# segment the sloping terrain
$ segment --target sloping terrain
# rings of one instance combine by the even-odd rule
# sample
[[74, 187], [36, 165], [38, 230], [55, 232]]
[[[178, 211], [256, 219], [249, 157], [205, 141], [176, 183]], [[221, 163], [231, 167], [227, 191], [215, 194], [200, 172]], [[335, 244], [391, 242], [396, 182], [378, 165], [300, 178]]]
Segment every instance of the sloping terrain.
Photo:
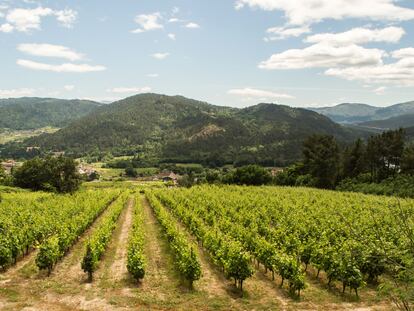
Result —
[[101, 106], [88, 115], [72, 123], [67, 127], [53, 134], [46, 134], [26, 141], [24, 146], [39, 146], [44, 151], [58, 151], [63, 150], [70, 154], [80, 155], [110, 152], [114, 154], [126, 154], [139, 153], [144, 157], [153, 156], [162, 161], [193, 162], [258, 162], [265, 164], [285, 163], [299, 158], [302, 142], [308, 136], [314, 133], [334, 135], [341, 141], [349, 141], [362, 133], [343, 128], [326, 117], [308, 110], [272, 104], [261, 104], [243, 109], [220, 107], [178, 96], [168, 96], [153, 94], [142, 94], [125, 99], [106, 106]]
[[61, 128], [67, 125], [72, 121], [76, 120], [86, 115], [101, 105], [96, 102], [85, 100], [67, 100], [48, 98], [28, 98], [6, 99], [0, 99], [0, 128], [7, 128], [13, 130], [30, 130], [48, 127], [56, 127]]

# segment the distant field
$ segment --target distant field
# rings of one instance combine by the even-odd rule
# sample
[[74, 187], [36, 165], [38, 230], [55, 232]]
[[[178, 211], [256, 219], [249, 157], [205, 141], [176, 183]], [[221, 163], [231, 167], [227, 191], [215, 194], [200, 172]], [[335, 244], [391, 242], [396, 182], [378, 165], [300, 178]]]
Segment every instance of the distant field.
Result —
[[45, 128], [41, 128], [32, 130], [19, 130], [1, 129], [0, 132], [0, 144], [3, 144], [14, 141], [19, 142], [31, 137], [38, 136], [45, 133], [53, 133], [59, 130], [59, 128], [49, 127], [43, 127]]
[[[398, 200], [391, 198], [299, 188], [219, 186], [167, 189], [159, 183], [107, 182], [93, 182], [85, 184], [75, 196], [28, 192], [14, 192], [12, 188], [0, 187], [0, 227], [14, 233], [0, 236], [0, 245], [9, 245], [0, 252], [0, 266], [6, 262], [7, 269], [0, 273], [0, 310], [7, 310], [265, 310], [393, 310], [393, 305], [377, 293], [377, 284], [366, 282], [366, 276], [358, 267], [359, 255], [369, 264], [369, 255], [376, 249], [372, 222], [379, 222], [383, 240], [398, 245], [404, 242], [401, 236], [393, 235], [396, 230], [392, 208]], [[91, 284], [81, 266], [85, 253], [86, 243], [94, 236], [102, 235], [105, 230], [110, 230], [110, 241], [104, 243], [104, 253], [99, 257]], [[143, 246], [136, 250], [144, 259], [145, 277], [139, 282], [133, 279], [127, 268], [131, 232], [135, 231], [137, 220], [142, 230]], [[345, 269], [353, 262], [352, 280], [362, 277], [362, 283], [349, 283], [358, 289], [358, 297], [349, 285], [343, 294], [341, 280], [348, 274], [332, 274], [333, 268]], [[193, 288], [189, 288], [187, 266], [191, 262], [199, 266], [202, 274], [194, 282]], [[56, 256], [57, 264], [52, 267], [50, 276], [38, 269], [39, 257], [42, 263], [48, 256]], [[243, 293], [234, 285], [234, 281], [229, 275], [240, 275], [241, 271], [250, 271], [243, 282]], [[400, 200], [400, 207], [413, 215], [414, 200]], [[297, 287], [301, 278], [305, 286], [298, 295], [291, 292], [293, 281]], [[72, 241], [65, 252], [50, 252], [66, 241]], [[93, 220], [80, 230], [82, 216]], [[379, 284], [388, 278], [382, 272], [377, 276]], [[16, 265], [9, 255], [18, 257]], [[193, 255], [184, 253], [187, 246]], [[291, 268], [283, 271], [284, 264]]]

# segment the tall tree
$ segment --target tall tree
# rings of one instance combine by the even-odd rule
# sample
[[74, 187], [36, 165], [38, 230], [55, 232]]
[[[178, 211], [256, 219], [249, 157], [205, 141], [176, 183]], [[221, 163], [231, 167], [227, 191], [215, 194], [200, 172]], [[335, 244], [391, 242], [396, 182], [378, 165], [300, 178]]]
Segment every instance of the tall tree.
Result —
[[355, 141], [352, 147], [348, 148], [344, 151], [343, 158], [343, 171], [342, 173], [343, 177], [355, 177], [362, 173], [366, 171], [366, 159], [365, 155], [366, 151], [366, 148], [361, 138]]
[[405, 148], [401, 159], [401, 169], [402, 173], [412, 175], [414, 175], [414, 144], [411, 144]]
[[369, 137], [366, 156], [370, 167], [372, 179], [378, 181], [386, 178], [397, 173], [400, 169], [400, 164], [404, 149], [405, 132], [403, 129], [385, 132], [380, 135]]
[[339, 147], [334, 137], [325, 135], [311, 135], [304, 143], [303, 147], [304, 165], [305, 171], [311, 175], [315, 180], [315, 186], [323, 188], [333, 188], [335, 185], [337, 180], [339, 169]]

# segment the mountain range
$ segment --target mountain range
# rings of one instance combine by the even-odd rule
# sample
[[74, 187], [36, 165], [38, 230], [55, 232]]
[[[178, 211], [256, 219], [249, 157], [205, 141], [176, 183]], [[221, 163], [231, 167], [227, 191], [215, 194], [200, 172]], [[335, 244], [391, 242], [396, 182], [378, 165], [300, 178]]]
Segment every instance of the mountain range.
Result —
[[[367, 137], [372, 134], [372, 130], [403, 127], [413, 127], [406, 132], [414, 134], [414, 102], [405, 103], [383, 108], [360, 104], [342, 104], [334, 107], [306, 109], [264, 103], [241, 109], [213, 105], [179, 96], [170, 96], [155, 94], [140, 94], [109, 104], [103, 104], [90, 101], [31, 98], [0, 100], [0, 128], [28, 129], [46, 126], [61, 127], [59, 131], [30, 138], [22, 142], [9, 143], [0, 147], [1, 156], [25, 156], [26, 150], [38, 150], [42, 153], [53, 151], [65, 151], [68, 155], [79, 156], [91, 155], [100, 156], [107, 154], [118, 155], [138, 155], [144, 164], [165, 162], [218, 163], [260, 163], [266, 165], [284, 165], [300, 159], [302, 143], [311, 134], [326, 134], [335, 136], [340, 143], [350, 142], [359, 137]], [[345, 126], [336, 122], [342, 122]]]
[[110, 153], [115, 155], [140, 154], [144, 161], [187, 162], [251, 163], [256, 162], [272, 165], [282, 165], [300, 158], [302, 142], [308, 136], [314, 133], [334, 135], [340, 141], [350, 141], [362, 133], [341, 126], [322, 115], [309, 110], [265, 103], [242, 109], [217, 106], [179, 96], [169, 96], [154, 94], [141, 94], [107, 105], [101, 105], [85, 116], [80, 118], [53, 134], [46, 134], [28, 139], [22, 144], [11, 144], [3, 148], [3, 153], [7, 154], [16, 148], [37, 147], [44, 151], [61, 151], [78, 156], [95, 154]]
[[[307, 108], [324, 115], [336, 122], [346, 124], [359, 124], [364, 126], [365, 122], [384, 120], [397, 117], [404, 116], [408, 114], [414, 114], [414, 101], [397, 104], [386, 107], [378, 107], [357, 103], [345, 103], [331, 107], [315, 108]], [[407, 126], [406, 122], [400, 126]], [[409, 125], [414, 127], [414, 122]], [[369, 122], [365, 125], [369, 126]]]

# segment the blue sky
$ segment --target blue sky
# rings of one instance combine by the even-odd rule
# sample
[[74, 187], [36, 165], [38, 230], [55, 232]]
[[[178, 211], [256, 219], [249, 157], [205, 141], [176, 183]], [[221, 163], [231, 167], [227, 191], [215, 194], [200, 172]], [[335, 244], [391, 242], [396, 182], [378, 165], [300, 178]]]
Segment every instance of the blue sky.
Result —
[[100, 1], [96, 0], [22, 1], [0, 0], [0, 97], [41, 96], [65, 98], [86, 98], [110, 101], [147, 91], [172, 95], [178, 94], [220, 105], [243, 107], [262, 102], [272, 102], [302, 107], [331, 105], [343, 102], [362, 102], [379, 106], [414, 100], [414, 1], [410, 0], [216, 0], [194, 1], [144, 0]]

